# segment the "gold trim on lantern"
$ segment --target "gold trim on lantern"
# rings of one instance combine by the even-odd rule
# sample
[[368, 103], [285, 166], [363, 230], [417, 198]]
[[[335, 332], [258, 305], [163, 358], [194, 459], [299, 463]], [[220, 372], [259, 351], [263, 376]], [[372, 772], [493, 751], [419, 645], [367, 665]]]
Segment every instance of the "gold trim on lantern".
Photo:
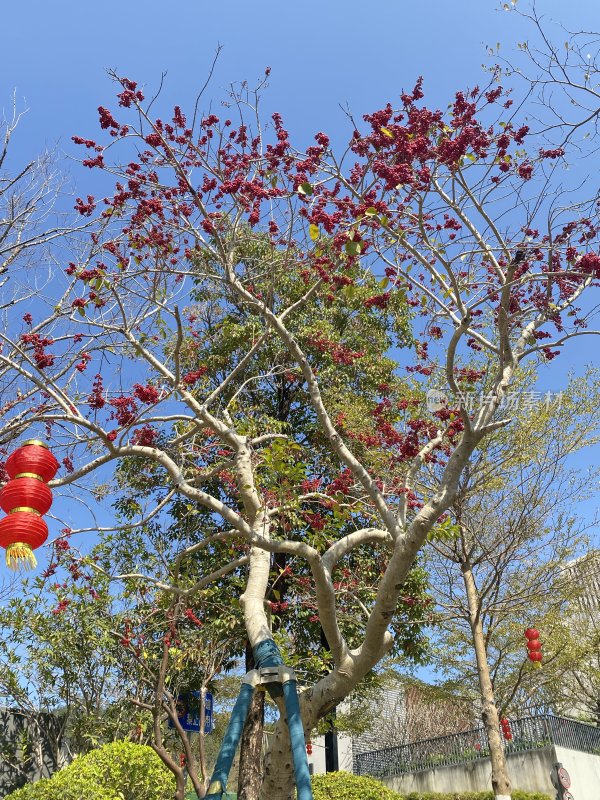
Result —
[[37, 565], [37, 561], [30, 545], [22, 542], [14, 542], [6, 547], [6, 554], [5, 558], [7, 567], [13, 571], [34, 569]]
[[36, 445], [44, 447], [45, 449], [49, 449], [48, 445], [44, 442], [42, 440], [36, 439], [25, 440], [20, 446]]
[[33, 508], [29, 507], [17, 507], [13, 509], [11, 509], [8, 513], [10, 514], [18, 512], [28, 512], [36, 514], [36, 515], [41, 517], [42, 516], [40, 512]]
[[16, 475], [15, 474], [15, 479], [26, 477], [34, 478], [44, 483], [45, 483], [44, 478], [41, 476], [35, 473], [29, 472], [23, 472]]

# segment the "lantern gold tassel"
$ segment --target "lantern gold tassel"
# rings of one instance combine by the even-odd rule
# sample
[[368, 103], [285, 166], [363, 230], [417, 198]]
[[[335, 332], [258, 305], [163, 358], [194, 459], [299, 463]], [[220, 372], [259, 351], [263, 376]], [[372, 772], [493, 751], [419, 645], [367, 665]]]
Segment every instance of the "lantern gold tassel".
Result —
[[6, 564], [9, 569], [16, 571], [24, 571], [34, 569], [37, 565], [37, 561], [30, 544], [20, 542], [16, 542], [9, 545], [6, 549]]

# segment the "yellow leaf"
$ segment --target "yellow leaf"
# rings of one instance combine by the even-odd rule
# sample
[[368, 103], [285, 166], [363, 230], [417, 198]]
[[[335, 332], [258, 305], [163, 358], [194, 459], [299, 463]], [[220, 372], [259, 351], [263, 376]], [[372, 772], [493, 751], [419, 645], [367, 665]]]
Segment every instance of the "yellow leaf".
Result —
[[309, 229], [309, 233], [311, 240], [315, 241], [319, 238], [320, 234], [320, 230], [318, 226], [314, 224], [310, 224]]
[[388, 128], [384, 127], [380, 127], [380, 131], [387, 137], [390, 138], [394, 138], [394, 135]]

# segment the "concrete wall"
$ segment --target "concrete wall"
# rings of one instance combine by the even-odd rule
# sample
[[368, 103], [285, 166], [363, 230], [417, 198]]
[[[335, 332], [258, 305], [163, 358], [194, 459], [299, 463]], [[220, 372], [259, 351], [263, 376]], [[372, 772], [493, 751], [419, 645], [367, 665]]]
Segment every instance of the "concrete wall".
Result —
[[[486, 758], [472, 762], [390, 777], [382, 779], [389, 787], [401, 793], [407, 793], [413, 791], [450, 792], [455, 791], [483, 791], [491, 789], [491, 767], [490, 760]], [[555, 762], [554, 747], [548, 747], [543, 749], [508, 755], [508, 770], [514, 789], [547, 792], [553, 798], [556, 792], [551, 783], [551, 774], [552, 766]], [[577, 795], [574, 800], [581, 800]]]
[[572, 782], [570, 791], [575, 800], [600, 800], [600, 756], [560, 747], [556, 747], [556, 760], [561, 763], [568, 771]]
[[[570, 790], [574, 800], [600, 800], [600, 756], [559, 747], [549, 746], [542, 749], [510, 754], [507, 760], [509, 773], [514, 789], [544, 792], [554, 799], [557, 795], [551, 779], [556, 762], [560, 762], [568, 771], [572, 782]], [[489, 759], [482, 759], [474, 762], [401, 775], [381, 779], [391, 788], [401, 793], [407, 793], [411, 791], [483, 791], [491, 789], [491, 768]]]

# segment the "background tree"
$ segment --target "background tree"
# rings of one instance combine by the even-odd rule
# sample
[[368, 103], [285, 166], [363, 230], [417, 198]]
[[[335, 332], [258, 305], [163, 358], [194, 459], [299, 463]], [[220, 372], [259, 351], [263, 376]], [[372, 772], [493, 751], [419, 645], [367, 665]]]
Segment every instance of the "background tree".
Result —
[[586, 525], [577, 517], [576, 505], [593, 493], [597, 474], [582, 474], [568, 466], [573, 456], [598, 441], [598, 375], [593, 369], [558, 394], [532, 393], [529, 381], [522, 384], [511, 401], [513, 425], [491, 436], [487, 449], [474, 458], [465, 472], [448, 516], [452, 523], [445, 536], [433, 541], [430, 563], [441, 622], [438, 656], [441, 667], [449, 673], [462, 697], [470, 697], [480, 709], [489, 743], [493, 771], [507, 775], [499, 723], [503, 715], [537, 710], [544, 680], [527, 659], [523, 633], [527, 626], [542, 630], [545, 669], [551, 668], [550, 635], [563, 615], [568, 595], [566, 575], [567, 563], [583, 550]]

